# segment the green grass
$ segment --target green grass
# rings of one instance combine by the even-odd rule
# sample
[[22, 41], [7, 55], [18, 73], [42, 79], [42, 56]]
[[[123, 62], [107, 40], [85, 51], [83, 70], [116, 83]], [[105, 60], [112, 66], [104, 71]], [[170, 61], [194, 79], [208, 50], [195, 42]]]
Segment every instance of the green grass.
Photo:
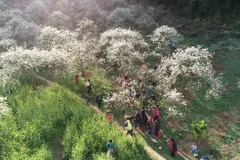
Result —
[[[80, 84], [76, 85], [74, 79], [75, 75], [66, 75], [59, 77], [58, 77], [55, 79], [57, 83], [64, 86], [72, 91], [78, 95], [86, 99], [89, 98], [91, 103], [95, 105], [96, 105], [96, 97], [97, 93], [101, 92], [103, 98], [107, 98], [106, 97], [110, 91], [111, 92], [115, 91], [115, 89], [111, 81], [108, 79], [103, 75], [100, 74], [102, 73], [98, 70], [92, 70], [88, 71], [92, 74], [92, 77], [88, 78], [80, 77], [79, 79], [79, 83]], [[87, 93], [86, 83], [88, 79], [90, 79], [92, 84], [92, 90], [90, 94]], [[104, 106], [104, 103], [101, 105]]]

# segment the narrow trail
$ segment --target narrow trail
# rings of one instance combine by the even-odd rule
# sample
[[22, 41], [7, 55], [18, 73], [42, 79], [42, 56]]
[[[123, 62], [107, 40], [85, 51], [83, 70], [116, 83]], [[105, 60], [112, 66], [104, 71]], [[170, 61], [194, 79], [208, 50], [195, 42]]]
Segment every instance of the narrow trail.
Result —
[[[165, 158], [160, 155], [148, 145], [146, 144], [144, 147], [145, 150], [148, 155], [154, 160], [166, 160], [166, 158]], [[97, 113], [102, 115], [106, 115], [105, 114], [102, 110], [95, 106], [91, 104], [88, 105], [88, 106]], [[37, 78], [45, 82], [49, 85], [53, 84], [54, 82], [51, 81], [43, 77], [39, 76], [34, 76]], [[119, 128], [123, 133], [127, 132], [122, 128], [120, 123], [116, 121], [113, 122], [119, 127]], [[84, 102], [85, 101], [87, 101], [81, 97], [79, 97], [80, 100]]]

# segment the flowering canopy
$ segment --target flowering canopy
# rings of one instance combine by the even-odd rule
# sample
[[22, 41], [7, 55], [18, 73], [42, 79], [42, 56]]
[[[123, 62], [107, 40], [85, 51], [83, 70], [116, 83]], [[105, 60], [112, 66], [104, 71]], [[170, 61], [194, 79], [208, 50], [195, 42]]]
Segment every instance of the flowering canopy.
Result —
[[52, 49], [51, 51], [47, 51], [39, 50], [35, 48], [31, 50], [26, 49], [19, 47], [18, 48], [10, 50], [7, 52], [1, 54], [3, 55], [0, 55], [0, 74], [1, 82], [0, 82], [3, 87], [10, 83], [15, 83], [17, 82], [17, 78], [23, 73], [25, 73], [29, 71], [38, 71], [38, 69], [45, 67], [49, 67], [50, 72], [57, 73], [64, 71], [65, 65], [66, 53], [62, 50]]
[[103, 32], [100, 37], [100, 42], [102, 47], [106, 53], [107, 62], [113, 65], [118, 65], [121, 71], [125, 69], [133, 66], [133, 61], [138, 59], [143, 60], [146, 55], [145, 51], [148, 46], [143, 37], [139, 32], [129, 30], [120, 28], [115, 28], [117, 29], [113, 29]]

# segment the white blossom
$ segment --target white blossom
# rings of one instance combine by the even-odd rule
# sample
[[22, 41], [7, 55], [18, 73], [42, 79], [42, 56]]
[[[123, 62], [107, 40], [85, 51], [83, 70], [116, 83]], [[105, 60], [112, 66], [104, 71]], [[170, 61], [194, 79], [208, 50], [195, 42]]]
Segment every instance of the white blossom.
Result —
[[33, 1], [27, 6], [25, 10], [26, 14], [30, 17], [31, 20], [37, 23], [44, 23], [45, 21], [48, 17], [50, 13], [49, 10], [50, 10], [49, 5], [48, 5], [42, 1], [40, 0], [35, 0]]
[[181, 39], [182, 41], [182, 36], [178, 33], [176, 29], [171, 27], [166, 26], [162, 26], [158, 28], [157, 28], [150, 37], [151, 37], [151, 41], [156, 44], [157, 44], [157, 49], [161, 50], [166, 52], [166, 48], [170, 45], [172, 44], [170, 43], [176, 43], [180, 41]]
[[28, 22], [23, 19], [19, 17], [14, 17], [9, 21], [7, 22], [3, 31], [2, 30], [4, 37], [2, 38], [10, 38], [16, 40], [19, 44], [23, 44], [26, 43], [30, 45], [33, 45], [35, 42], [36, 38], [38, 35], [39, 31], [39, 27], [36, 25], [32, 23]]
[[8, 115], [11, 110], [8, 106], [7, 101], [6, 103], [7, 99], [6, 97], [0, 97], [0, 117]]
[[120, 28], [116, 28], [116, 29], [109, 30], [101, 34], [100, 41], [102, 47], [104, 48], [108, 62], [112, 64], [112, 65], [117, 64], [120, 68], [120, 70], [127, 70], [125, 69], [133, 66], [133, 60], [139, 59], [143, 60], [145, 56], [145, 52], [141, 51], [148, 47], [148, 45], [144, 40], [143, 36], [138, 32]]
[[240, 89], [240, 80], [238, 80], [237, 85], [238, 89]]
[[4, 2], [0, 1], [0, 11], [5, 11], [9, 8], [8, 7]]
[[4, 40], [0, 40], [0, 53], [4, 51], [7, 51], [7, 49], [10, 49], [8, 48], [16, 46], [16, 41], [12, 39], [2, 39]]
[[58, 74], [65, 71], [64, 70], [64, 69], [66, 65], [65, 63], [67, 58], [67, 54], [62, 50], [59, 50], [53, 49], [50, 51], [42, 51], [35, 48], [32, 50], [30, 50], [19, 47], [18, 48], [10, 50], [7, 52], [2, 53], [2, 55], [0, 55], [0, 76], [1, 80], [0, 85], [4, 87], [10, 84], [14, 84], [17, 83], [18, 77], [22, 75], [24, 73], [28, 73], [32, 74], [32, 71], [36, 71], [41, 68], [48, 67], [50, 73], [54, 73]]
[[70, 21], [69, 17], [63, 14], [62, 12], [58, 11], [54, 11], [48, 18], [47, 24], [50, 26], [60, 29], [65, 29], [63, 28], [71, 27]]
[[165, 92], [164, 96], [166, 99], [167, 103], [175, 105], [182, 105], [186, 106], [187, 104], [186, 100], [185, 100], [183, 95], [175, 89]]
[[87, 19], [85, 19], [80, 21], [77, 23], [78, 29], [77, 27], [76, 31], [78, 34], [78, 38], [85, 41], [86, 40], [88, 40], [92, 38], [96, 38], [98, 34], [98, 30], [97, 26], [94, 21]]
[[177, 118], [175, 117], [183, 119], [185, 115], [185, 114], [180, 111], [177, 106], [168, 106], [167, 113], [168, 113], [167, 118]]
[[47, 50], [49, 50], [53, 48], [64, 48], [65, 45], [73, 41], [76, 41], [77, 35], [76, 33], [68, 30], [59, 30], [55, 28], [53, 28], [49, 26], [42, 28], [41, 32], [38, 38], [38, 44], [39, 48]]

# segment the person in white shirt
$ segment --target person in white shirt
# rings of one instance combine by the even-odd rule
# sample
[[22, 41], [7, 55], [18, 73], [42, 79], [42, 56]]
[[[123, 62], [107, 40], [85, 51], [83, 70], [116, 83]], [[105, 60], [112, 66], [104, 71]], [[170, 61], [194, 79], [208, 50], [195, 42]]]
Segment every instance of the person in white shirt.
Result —
[[89, 79], [86, 84], [88, 94], [89, 92], [90, 94], [91, 88], [92, 90], [92, 85], [90, 79]]

